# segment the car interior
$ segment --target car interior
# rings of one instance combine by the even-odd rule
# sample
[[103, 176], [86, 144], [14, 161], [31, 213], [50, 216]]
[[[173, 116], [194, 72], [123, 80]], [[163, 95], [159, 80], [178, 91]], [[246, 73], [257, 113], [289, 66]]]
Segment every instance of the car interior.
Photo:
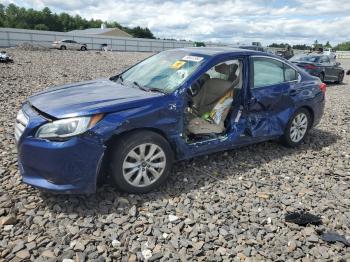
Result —
[[214, 138], [220, 135], [224, 135], [230, 123], [228, 120], [234, 108], [239, 107], [239, 99], [238, 99], [242, 85], [242, 62], [239, 60], [231, 60], [219, 64], [213, 67], [197, 79], [190, 87], [189, 92], [188, 106], [185, 113], [185, 120], [186, 136], [189, 142], [195, 142]]

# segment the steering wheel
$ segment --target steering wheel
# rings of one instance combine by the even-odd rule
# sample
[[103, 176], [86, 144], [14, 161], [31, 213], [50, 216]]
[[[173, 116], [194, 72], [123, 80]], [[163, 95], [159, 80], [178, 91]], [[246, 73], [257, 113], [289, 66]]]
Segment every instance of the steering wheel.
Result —
[[199, 81], [194, 82], [191, 86], [190, 85], [189, 92], [192, 97], [196, 97], [194, 96], [198, 95], [199, 92], [201, 88], [201, 83], [200, 85]]

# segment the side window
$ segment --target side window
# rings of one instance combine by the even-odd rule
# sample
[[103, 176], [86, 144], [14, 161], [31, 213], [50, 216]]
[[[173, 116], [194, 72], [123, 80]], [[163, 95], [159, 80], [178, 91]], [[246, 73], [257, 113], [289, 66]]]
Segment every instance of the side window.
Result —
[[294, 81], [298, 80], [298, 74], [296, 70], [289, 66], [285, 64], [284, 63], [284, 68], [285, 80], [286, 82], [290, 81]]
[[71, 43], [78, 43], [76, 41], [72, 40], [71, 39]]
[[238, 70], [237, 71], [238, 60], [231, 60], [229, 61], [228, 61], [218, 64], [207, 71], [206, 74], [208, 74], [212, 80], [213, 78], [225, 80], [230, 80], [232, 74], [236, 73], [237, 76]]
[[282, 62], [273, 59], [265, 58], [253, 58], [253, 88], [261, 87], [271, 85], [278, 84], [284, 82], [284, 66]]
[[280, 61], [268, 58], [264, 58], [258, 57], [260, 58], [253, 58], [253, 88], [256, 88], [266, 86], [273, 85], [285, 82], [295, 81], [298, 80], [298, 72], [294, 69], [288, 65]]

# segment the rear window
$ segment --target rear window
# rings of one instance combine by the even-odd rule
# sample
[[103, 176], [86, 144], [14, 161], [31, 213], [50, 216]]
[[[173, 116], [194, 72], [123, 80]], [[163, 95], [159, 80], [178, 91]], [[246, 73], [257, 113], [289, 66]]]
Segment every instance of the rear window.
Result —
[[320, 58], [320, 56], [295, 56], [291, 58], [290, 61], [297, 61], [312, 62], [318, 62]]

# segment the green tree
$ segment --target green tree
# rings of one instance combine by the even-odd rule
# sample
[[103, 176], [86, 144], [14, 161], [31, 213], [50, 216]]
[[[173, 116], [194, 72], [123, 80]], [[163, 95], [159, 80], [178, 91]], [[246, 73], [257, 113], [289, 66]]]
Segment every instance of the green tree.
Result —
[[0, 3], [0, 27], [4, 27], [6, 26], [5, 21], [5, 7], [4, 5]]
[[332, 47], [329, 41], [328, 40], [324, 46], [326, 48], [332, 48]]
[[335, 50], [340, 51], [350, 51], [350, 41], [346, 42], [340, 43], [334, 47]]
[[[47, 7], [40, 10], [21, 8], [13, 4], [6, 6], [0, 3], [0, 27], [9, 27], [16, 28], [33, 29], [55, 31], [62, 31], [64, 32], [78, 29], [95, 28], [99, 28], [104, 21], [98, 19], [96, 20], [92, 19], [88, 20], [78, 15], [72, 16], [66, 13], [62, 13], [58, 14], [54, 13]], [[147, 28], [136, 27], [132, 28], [124, 27], [115, 21], [107, 23], [107, 27], [117, 27], [129, 33], [134, 37], [147, 38], [155, 38], [152, 32]]]
[[269, 47], [280, 48], [288, 48], [286, 47], [291, 46], [287, 43], [281, 43], [279, 44], [275, 43], [271, 43], [273, 44], [269, 45]]
[[34, 26], [34, 29], [37, 30], [46, 30], [46, 31], [50, 29], [44, 24], [38, 24]]

